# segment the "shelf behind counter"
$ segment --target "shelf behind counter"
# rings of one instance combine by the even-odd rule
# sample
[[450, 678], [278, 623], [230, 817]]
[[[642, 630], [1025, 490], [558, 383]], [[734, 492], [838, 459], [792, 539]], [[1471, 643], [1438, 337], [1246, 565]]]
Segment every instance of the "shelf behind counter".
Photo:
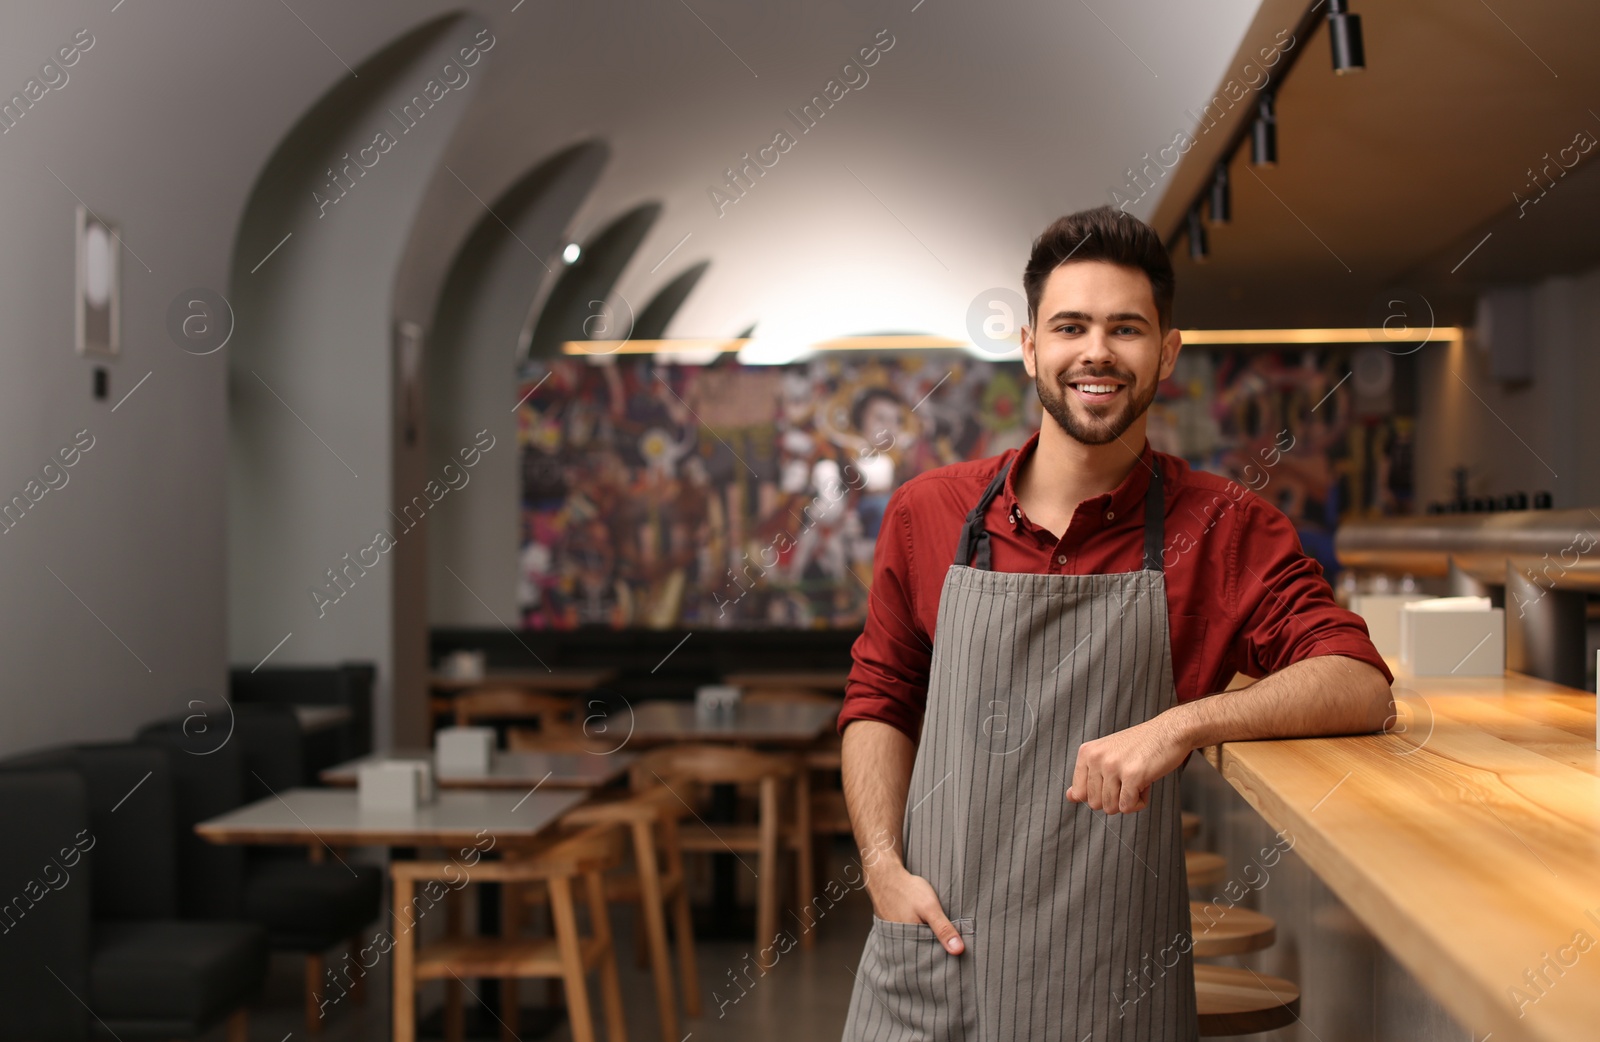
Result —
[[1600, 1038], [1600, 752], [1596, 752], [1596, 698], [1588, 693], [1514, 673], [1489, 678], [1405, 677], [1397, 671], [1394, 685], [1399, 721], [1391, 733], [1365, 736], [1229, 743], [1204, 750], [1207, 759], [1271, 827], [1292, 838], [1294, 851], [1373, 935], [1460, 1024], [1500, 1039], [1562, 1040]]

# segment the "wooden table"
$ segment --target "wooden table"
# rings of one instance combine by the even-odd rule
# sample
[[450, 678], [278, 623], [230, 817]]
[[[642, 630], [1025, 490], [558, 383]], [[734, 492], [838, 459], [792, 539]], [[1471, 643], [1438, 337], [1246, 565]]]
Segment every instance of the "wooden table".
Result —
[[441, 790], [436, 801], [411, 811], [361, 810], [355, 789], [295, 788], [268, 797], [196, 825], [194, 830], [207, 841], [220, 844], [269, 844], [341, 847], [366, 845], [442, 847], [473, 846], [484, 833], [507, 845], [527, 844], [586, 798], [586, 793], [573, 791]]
[[[724, 742], [769, 746], [799, 746], [811, 743], [837, 724], [838, 706], [802, 704], [740, 704], [730, 713], [717, 718], [702, 717], [691, 702], [651, 701], [633, 707], [632, 730], [629, 744], [635, 746], [687, 742]], [[627, 714], [616, 713], [619, 728]]]
[[728, 674], [723, 679], [723, 683], [733, 686], [752, 689], [815, 689], [827, 692], [843, 692], [849, 674], [849, 670], [839, 671], [811, 671], [751, 672]]
[[[595, 789], [609, 784], [623, 776], [637, 757], [635, 753], [619, 751], [607, 754], [578, 753], [502, 752], [496, 751], [489, 775], [435, 773], [438, 786], [450, 789], [511, 789], [526, 791], [539, 784], [541, 791], [552, 789]], [[399, 750], [389, 753], [378, 753], [342, 763], [321, 772], [319, 778], [326, 786], [356, 786], [360, 768], [364, 765], [395, 761], [432, 761], [431, 753], [423, 750]]]
[[[1553, 1042], [1600, 1037], [1600, 752], [1596, 751], [1596, 696], [1519, 674], [1491, 678], [1407, 677], [1396, 672], [1395, 694], [1405, 731], [1386, 735], [1231, 743], [1204, 750], [1208, 760], [1273, 827], [1293, 835], [1295, 851], [1394, 956], [1462, 1024], [1493, 1033], [1496, 1042], [1524, 1039]], [[1524, 976], [1531, 970], [1557, 979], [1539, 994]], [[1546, 954], [1576, 961], [1557, 972], [1542, 966]], [[1594, 942], [1587, 954], [1572, 946], [1580, 930]], [[1520, 1003], [1514, 987], [1538, 1001]]]
[[615, 669], [561, 669], [556, 670], [490, 671], [477, 678], [462, 678], [436, 673], [430, 675], [429, 685], [432, 690], [443, 693], [454, 693], [481, 688], [498, 688], [509, 687], [543, 693], [580, 693], [590, 691], [618, 676]]

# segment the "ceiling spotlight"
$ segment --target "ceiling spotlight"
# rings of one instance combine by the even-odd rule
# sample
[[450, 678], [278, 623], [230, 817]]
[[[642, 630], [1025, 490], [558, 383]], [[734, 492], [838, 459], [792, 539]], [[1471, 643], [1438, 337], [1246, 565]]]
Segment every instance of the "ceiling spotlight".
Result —
[[1189, 255], [1190, 259], [1197, 262], [1205, 260], [1208, 254], [1208, 247], [1205, 228], [1201, 216], [1201, 210], [1198, 203], [1189, 210], [1187, 220], [1187, 235], [1189, 246]]
[[569, 265], [576, 263], [580, 256], [581, 252], [581, 248], [578, 243], [573, 242], [566, 245], [562, 253], [562, 258], [565, 263]]
[[1348, 13], [1348, 0], [1328, 0], [1328, 24], [1333, 68], [1336, 74], [1359, 71], [1365, 68], [1363, 39], [1359, 15]]
[[1252, 128], [1252, 136], [1251, 163], [1256, 166], [1276, 166], [1277, 153], [1276, 122], [1272, 95], [1261, 95], [1258, 104], [1258, 114]]
[[1214, 226], [1220, 226], [1228, 224], [1231, 218], [1231, 195], [1227, 160], [1223, 160], [1216, 164], [1209, 194], [1209, 223]]

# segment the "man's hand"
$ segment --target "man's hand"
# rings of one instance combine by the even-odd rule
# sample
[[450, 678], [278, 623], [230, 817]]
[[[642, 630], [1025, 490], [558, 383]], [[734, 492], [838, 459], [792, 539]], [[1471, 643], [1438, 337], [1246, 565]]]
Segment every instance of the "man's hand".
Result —
[[1163, 713], [1151, 720], [1080, 745], [1067, 798], [1110, 814], [1138, 812], [1148, 806], [1150, 785], [1180, 767], [1192, 749], [1172, 721]]
[[949, 953], [959, 956], [964, 950], [964, 944], [957, 930], [945, 915], [936, 893], [926, 880], [911, 873], [899, 864], [887, 864], [868, 875], [867, 882], [875, 913], [880, 920], [908, 923], [926, 923], [934, 932]]

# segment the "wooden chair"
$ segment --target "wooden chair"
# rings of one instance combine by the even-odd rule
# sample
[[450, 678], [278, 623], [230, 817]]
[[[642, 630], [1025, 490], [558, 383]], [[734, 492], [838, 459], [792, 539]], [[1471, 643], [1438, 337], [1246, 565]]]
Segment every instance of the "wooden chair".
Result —
[[[499, 978], [511, 984], [502, 988], [505, 1030], [515, 1035], [518, 1009], [515, 981], [524, 977], [562, 980], [574, 1042], [597, 1042], [586, 976], [594, 970], [600, 978], [607, 1042], [626, 1042], [626, 1028], [602, 874], [622, 862], [626, 837], [623, 828], [604, 822], [558, 838], [537, 851], [497, 861], [481, 861], [467, 869], [452, 861], [398, 861], [391, 864], [394, 909], [412, 908], [417, 884], [435, 880], [448, 884], [494, 882], [508, 884], [502, 891], [507, 923], [519, 922], [524, 889], [516, 884], [540, 883], [549, 903], [554, 937], [525, 937], [511, 930], [498, 937], [451, 936], [419, 946], [414, 929], [395, 930], [393, 953], [393, 1037], [394, 1042], [416, 1042], [415, 991], [420, 981], [442, 979], [454, 988], [469, 979]], [[582, 937], [577, 924], [575, 887], [581, 877], [592, 931]], [[462, 1030], [459, 1014], [446, 1016], [447, 1037], [458, 1042]]]
[[690, 812], [666, 787], [659, 785], [624, 798], [584, 804], [565, 815], [562, 822], [575, 826], [611, 823], [627, 829], [633, 840], [633, 863], [605, 877], [607, 900], [637, 904], [642, 943], [638, 946], [652, 967], [663, 1042], [681, 1042], [667, 932], [668, 908], [672, 917], [682, 978], [683, 1013], [691, 1017], [701, 1014], [691, 912], [683, 865], [679, 821]]
[[541, 729], [564, 732], [573, 730], [577, 726], [575, 720], [579, 707], [572, 699], [513, 687], [484, 687], [462, 692], [454, 697], [452, 704], [456, 726], [469, 726], [480, 721], [513, 719], [534, 721]]
[[1200, 1037], [1212, 1037], [1265, 1032], [1284, 1027], [1299, 1020], [1300, 992], [1292, 982], [1245, 969], [1196, 963], [1194, 969]]
[[[819, 875], [826, 873], [829, 845], [835, 837], [853, 837], [853, 829], [842, 787], [842, 736], [834, 731], [820, 738], [801, 753], [807, 768], [811, 773], [811, 826], [814, 848], [823, 852], [816, 860], [816, 870]], [[816, 689], [794, 688], [754, 688], [746, 691], [742, 700], [751, 704], [802, 704], [843, 706], [838, 698]]]
[[[692, 808], [698, 803], [698, 785], [755, 785], [759, 791], [755, 824], [727, 823], [707, 824], [695, 810], [693, 822], [684, 821], [681, 832], [682, 850], [695, 853], [754, 853], [758, 856], [756, 874], [758, 884], [756, 946], [770, 945], [778, 933], [780, 848], [792, 849], [796, 856], [796, 894], [799, 907], [809, 907], [812, 890], [812, 843], [808, 773], [799, 757], [714, 744], [686, 744], [658, 749], [644, 755], [630, 767], [630, 782], [636, 792], [664, 785], [675, 799]], [[781, 807], [782, 789], [792, 788], [793, 821], [784, 823]], [[802, 948], [814, 945], [813, 930], [805, 929], [800, 938]]]

